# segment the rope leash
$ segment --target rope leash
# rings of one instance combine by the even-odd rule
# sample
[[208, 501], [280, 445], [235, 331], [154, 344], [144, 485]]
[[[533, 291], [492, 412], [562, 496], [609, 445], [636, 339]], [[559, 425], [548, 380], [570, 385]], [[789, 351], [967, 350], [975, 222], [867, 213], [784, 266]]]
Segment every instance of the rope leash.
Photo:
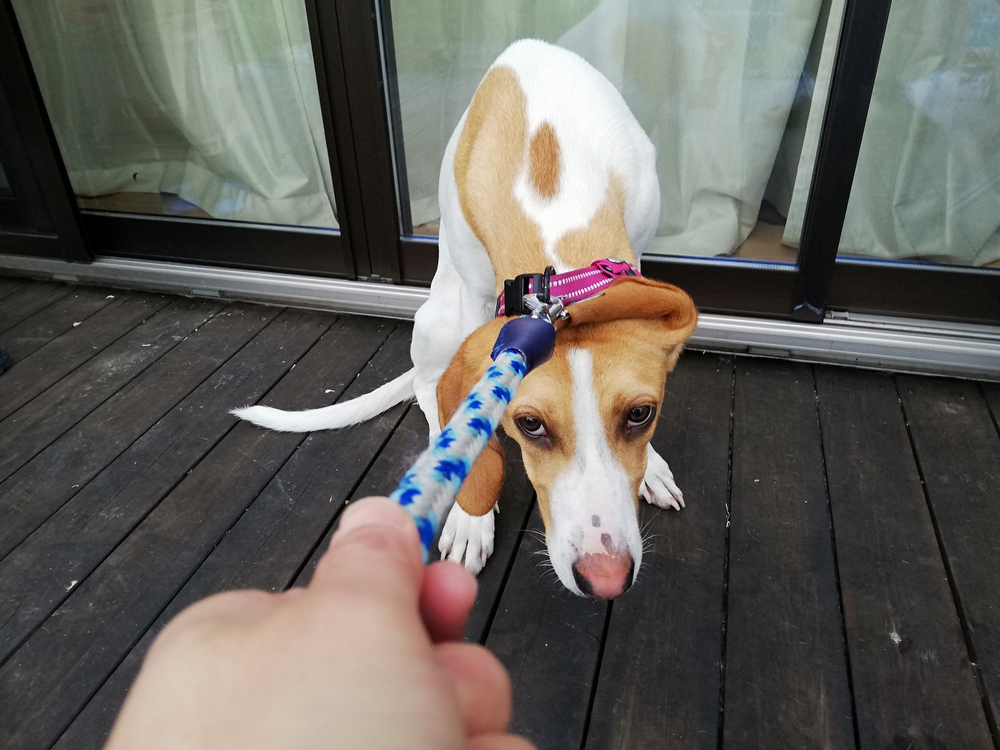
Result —
[[450, 507], [462, 484], [498, 425], [515, 391], [527, 373], [550, 358], [555, 344], [555, 329], [551, 320], [564, 312], [560, 302], [541, 302], [536, 299], [530, 302], [532, 316], [512, 319], [502, 327], [492, 352], [493, 363], [477, 383], [435, 440], [413, 464], [391, 496], [414, 518], [419, 532], [424, 563], [428, 562], [432, 543], [445, 513]]

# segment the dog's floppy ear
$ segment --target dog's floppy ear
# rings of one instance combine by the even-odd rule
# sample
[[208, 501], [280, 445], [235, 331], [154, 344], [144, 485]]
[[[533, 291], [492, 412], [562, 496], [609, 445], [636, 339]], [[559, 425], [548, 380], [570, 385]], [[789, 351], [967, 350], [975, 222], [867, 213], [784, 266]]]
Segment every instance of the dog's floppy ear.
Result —
[[[440, 426], [444, 427], [492, 362], [491, 353], [500, 328], [508, 319], [500, 318], [489, 322], [472, 333], [463, 343], [439, 381], [437, 389], [438, 410]], [[504, 464], [502, 449], [496, 437], [492, 437], [483, 452], [474, 463], [457, 497], [457, 502], [469, 515], [482, 516], [491, 511], [496, 502], [503, 484]]]
[[655, 320], [665, 335], [667, 345], [679, 345], [690, 336], [697, 324], [698, 313], [693, 301], [687, 293], [673, 285], [641, 277], [623, 277], [614, 281], [604, 291], [604, 295], [568, 306], [570, 325], [580, 325], [588, 323], [601, 323], [624, 319]]

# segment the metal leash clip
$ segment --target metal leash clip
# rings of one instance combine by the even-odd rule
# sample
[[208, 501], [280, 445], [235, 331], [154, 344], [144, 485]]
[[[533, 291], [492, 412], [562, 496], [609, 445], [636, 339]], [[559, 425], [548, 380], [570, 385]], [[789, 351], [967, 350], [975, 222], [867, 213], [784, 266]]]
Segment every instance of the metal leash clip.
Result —
[[540, 319], [554, 325], [556, 321], [569, 321], [570, 314], [559, 297], [551, 297], [545, 298], [540, 294], [527, 294], [522, 297], [522, 308], [528, 310], [531, 318]]

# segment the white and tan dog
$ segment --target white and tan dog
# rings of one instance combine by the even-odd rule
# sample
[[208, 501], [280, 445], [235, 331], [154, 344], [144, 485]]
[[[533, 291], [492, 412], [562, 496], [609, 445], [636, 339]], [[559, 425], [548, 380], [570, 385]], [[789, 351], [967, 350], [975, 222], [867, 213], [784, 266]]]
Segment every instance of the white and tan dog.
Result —
[[[370, 418], [414, 394], [428, 421], [432, 440], [489, 364], [489, 354], [504, 319], [494, 320], [495, 301], [505, 280], [553, 266], [558, 273], [588, 266], [596, 259], [614, 257], [633, 263], [656, 230], [660, 203], [653, 146], [611, 83], [577, 55], [539, 40], [522, 40], [509, 47], [490, 68], [448, 144], [441, 168], [439, 261], [428, 300], [416, 314], [411, 352], [414, 368], [405, 375], [354, 401], [305, 412], [282, 412], [257, 405], [234, 413], [259, 425], [289, 432], [344, 427]], [[553, 358], [526, 376], [504, 416], [503, 427], [520, 444], [528, 476], [535, 487], [552, 565], [562, 583], [575, 594], [612, 598], [628, 589], [638, 572], [643, 551], [637, 519], [639, 496], [661, 508], [684, 506], [667, 463], [649, 446], [667, 377], [698, 317], [690, 298], [676, 287], [639, 278], [617, 280], [602, 298], [569, 306], [573, 325], [560, 331]], [[475, 464], [445, 524], [439, 543], [441, 553], [477, 574], [493, 550], [494, 509], [503, 481], [503, 455], [495, 437]]]

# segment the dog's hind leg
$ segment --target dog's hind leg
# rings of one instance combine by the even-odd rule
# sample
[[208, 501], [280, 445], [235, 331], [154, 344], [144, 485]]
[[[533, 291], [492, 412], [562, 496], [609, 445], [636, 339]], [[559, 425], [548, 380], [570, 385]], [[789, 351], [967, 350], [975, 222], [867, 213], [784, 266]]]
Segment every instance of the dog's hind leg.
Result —
[[648, 444], [647, 449], [647, 465], [643, 480], [640, 486], [640, 496], [651, 504], [660, 508], [672, 508], [678, 511], [685, 506], [683, 494], [676, 484], [672, 473], [666, 461]]
[[[431, 440], [440, 432], [437, 397], [437, 384], [465, 339], [476, 329], [491, 319], [493, 300], [489, 293], [493, 287], [492, 271], [487, 280], [479, 282], [480, 289], [471, 288], [468, 280], [451, 261], [449, 233], [443, 220], [440, 229], [438, 266], [431, 285], [430, 297], [415, 314], [411, 350], [411, 358], [415, 367], [414, 388], [416, 399], [428, 422]], [[481, 247], [477, 254], [466, 248], [466, 255], [473, 255], [463, 261], [471, 268], [489, 261]]]

